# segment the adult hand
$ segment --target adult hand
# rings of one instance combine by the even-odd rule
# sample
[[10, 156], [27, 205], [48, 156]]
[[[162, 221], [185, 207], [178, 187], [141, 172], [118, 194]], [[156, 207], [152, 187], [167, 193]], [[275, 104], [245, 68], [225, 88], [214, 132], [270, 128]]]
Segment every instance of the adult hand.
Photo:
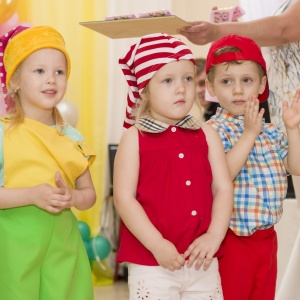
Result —
[[191, 22], [193, 26], [184, 27], [178, 30], [178, 33], [186, 37], [188, 40], [197, 45], [204, 45], [210, 42], [212, 42], [216, 39], [218, 31], [217, 26], [216, 24], [204, 21], [197, 21], [195, 22]]

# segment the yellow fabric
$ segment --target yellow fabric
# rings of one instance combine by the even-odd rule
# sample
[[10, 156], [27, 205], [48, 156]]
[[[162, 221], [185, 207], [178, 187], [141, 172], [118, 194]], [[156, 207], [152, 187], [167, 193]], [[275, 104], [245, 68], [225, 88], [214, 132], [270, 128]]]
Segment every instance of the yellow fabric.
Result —
[[72, 71], [70, 74], [66, 98], [75, 102], [79, 112], [79, 120], [77, 128], [83, 135], [88, 144], [96, 151], [97, 158], [91, 168], [91, 172], [97, 195], [97, 202], [91, 209], [84, 211], [74, 211], [78, 219], [87, 222], [91, 229], [91, 234], [94, 235], [99, 231], [101, 210], [104, 197], [104, 179], [106, 150], [106, 130], [107, 72], [107, 38], [89, 29], [79, 25], [80, 21], [102, 20], [105, 16], [105, 1], [93, 0], [63, 0], [23, 0], [18, 2], [17, 12], [19, 16], [19, 21], [29, 23], [33, 25], [49, 25], [56, 29], [63, 35], [72, 63]]
[[[67, 137], [58, 133], [56, 129], [31, 119], [25, 118], [23, 123], [10, 130], [5, 131], [3, 145], [5, 158], [4, 169], [5, 178], [4, 187], [25, 187], [47, 183], [55, 187], [55, 173], [59, 170], [63, 179], [73, 188], [75, 188], [75, 181], [86, 169], [89, 163], [84, 156], [90, 156], [92, 162], [94, 153], [90, 151], [88, 147], [83, 147], [83, 142], [79, 145]], [[23, 171], [18, 173], [20, 165]], [[22, 154], [20, 157], [20, 149], [22, 149]], [[6, 123], [10, 121], [4, 120]]]
[[68, 52], [66, 50], [64, 40], [60, 33], [52, 27], [48, 26], [37, 26], [24, 30], [13, 37], [8, 43], [5, 50], [3, 59], [6, 72], [6, 83], [7, 87], [12, 75], [20, 64], [24, 60], [35, 51], [45, 48], [52, 48], [57, 49], [61, 51], [65, 54], [67, 60], [68, 72], [68, 76], [69, 78], [71, 64]]
[[[64, 38], [72, 64], [72, 71], [68, 83], [68, 89], [66, 94], [66, 98], [74, 102], [78, 108], [79, 116], [78, 129], [83, 135], [86, 141], [95, 151], [97, 157], [91, 169], [92, 176], [97, 195], [97, 201], [95, 205], [88, 210], [83, 211], [73, 210], [76, 216], [79, 220], [84, 221], [90, 226], [92, 236], [96, 235], [99, 231], [100, 227], [100, 219], [104, 194], [104, 185], [105, 163], [107, 149], [106, 140], [107, 82], [107, 37], [78, 24], [82, 21], [103, 20], [106, 15], [106, 1], [92, 0], [63, 0], [23, 0], [18, 2], [17, 12], [19, 17], [19, 21], [29, 23], [33, 25], [47, 25], [51, 26], [60, 32]], [[94, 285], [111, 284], [114, 280], [108, 280], [94, 273]]]

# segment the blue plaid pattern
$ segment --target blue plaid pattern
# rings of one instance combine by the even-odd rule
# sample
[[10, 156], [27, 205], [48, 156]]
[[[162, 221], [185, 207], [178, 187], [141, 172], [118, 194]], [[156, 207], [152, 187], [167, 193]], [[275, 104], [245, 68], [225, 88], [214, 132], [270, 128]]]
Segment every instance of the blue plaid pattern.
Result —
[[[287, 174], [283, 162], [288, 153], [288, 143], [285, 133], [278, 131], [273, 124], [263, 124], [263, 129], [260, 135], [258, 136], [245, 164], [234, 181], [234, 208], [230, 223], [230, 227], [238, 236], [247, 236], [251, 235], [258, 229], [265, 229], [269, 228], [279, 221], [283, 211], [282, 206], [287, 190]], [[244, 130], [243, 116], [233, 116], [222, 108], [218, 108], [216, 114], [207, 123], [216, 129], [221, 139], [226, 153], [231, 150], [238, 140]]]

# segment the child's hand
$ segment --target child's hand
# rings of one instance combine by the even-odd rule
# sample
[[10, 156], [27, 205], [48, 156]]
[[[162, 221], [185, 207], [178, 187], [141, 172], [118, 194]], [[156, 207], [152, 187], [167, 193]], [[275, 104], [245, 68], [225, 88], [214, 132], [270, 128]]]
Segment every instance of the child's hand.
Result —
[[181, 269], [184, 264], [185, 264], [185, 260], [183, 257], [183, 255], [179, 254], [175, 246], [169, 241], [165, 239], [163, 239], [161, 243], [159, 243], [152, 252], [152, 253], [160, 266], [171, 271], [177, 270]]
[[260, 134], [262, 130], [262, 120], [264, 112], [264, 108], [259, 111], [259, 101], [255, 96], [251, 96], [246, 103], [244, 115], [244, 131], [248, 133], [254, 134], [256, 138]]
[[33, 187], [34, 191], [32, 193], [33, 197], [32, 200], [33, 204], [40, 208], [53, 213], [57, 213], [61, 212], [64, 208], [69, 208], [72, 206], [71, 195], [71, 190], [68, 186], [62, 179], [58, 171], [55, 176], [55, 181], [58, 187], [54, 187], [48, 184], [41, 184]]
[[284, 100], [283, 103], [283, 112], [282, 117], [283, 115], [283, 120], [287, 129], [289, 129], [298, 128], [300, 123], [300, 89], [297, 89], [290, 106], [288, 105], [288, 101]]
[[214, 235], [210, 233], [205, 233], [196, 239], [188, 248], [185, 252], [184, 254], [184, 258], [187, 258], [189, 255], [189, 258], [187, 262], [187, 266], [190, 268], [194, 263], [196, 261], [195, 269], [198, 271], [204, 262], [203, 269], [207, 270], [211, 263], [213, 259], [214, 254], [216, 253], [219, 248], [222, 241], [219, 237]]

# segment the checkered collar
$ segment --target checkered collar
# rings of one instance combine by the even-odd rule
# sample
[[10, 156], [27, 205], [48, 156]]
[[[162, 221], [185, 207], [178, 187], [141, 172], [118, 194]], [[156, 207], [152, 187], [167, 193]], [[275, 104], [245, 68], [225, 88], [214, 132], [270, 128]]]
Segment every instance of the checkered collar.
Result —
[[[166, 131], [169, 127], [171, 125], [156, 120], [150, 116], [146, 116], [136, 121], [135, 126], [141, 131], [152, 133], [160, 133]], [[174, 125], [176, 126], [187, 129], [193, 130], [197, 130], [202, 127], [202, 122], [197, 118], [190, 115], [187, 115], [187, 116], [177, 123]]]

